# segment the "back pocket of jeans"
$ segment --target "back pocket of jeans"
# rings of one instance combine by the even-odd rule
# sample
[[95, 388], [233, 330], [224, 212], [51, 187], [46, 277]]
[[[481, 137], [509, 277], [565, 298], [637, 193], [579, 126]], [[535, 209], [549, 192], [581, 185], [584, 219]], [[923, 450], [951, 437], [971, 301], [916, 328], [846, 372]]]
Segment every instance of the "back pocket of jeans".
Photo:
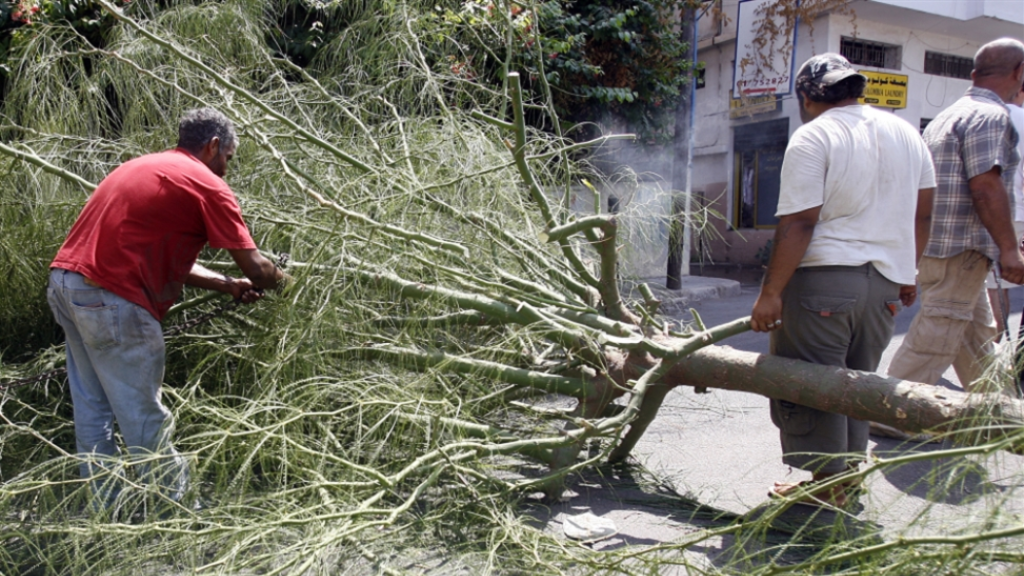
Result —
[[120, 340], [120, 334], [118, 318], [118, 308], [117, 304], [102, 306], [94, 306], [72, 304], [75, 325], [85, 344], [91, 348], [98, 350], [102, 350], [118, 344]]

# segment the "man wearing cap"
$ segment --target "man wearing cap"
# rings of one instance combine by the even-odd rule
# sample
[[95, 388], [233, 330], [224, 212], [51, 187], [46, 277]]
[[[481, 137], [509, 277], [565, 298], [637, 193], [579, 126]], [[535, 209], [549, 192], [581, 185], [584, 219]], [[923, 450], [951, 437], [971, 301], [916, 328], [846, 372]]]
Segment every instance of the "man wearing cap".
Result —
[[1020, 90], [1024, 79], [1024, 44], [1014, 39], [1001, 39], [986, 44], [976, 53], [972, 75], [973, 86], [953, 105], [938, 115], [928, 126], [923, 135], [933, 157], [938, 181], [930, 239], [919, 264], [918, 278], [921, 288], [921, 307], [888, 370], [888, 375], [907, 380], [935, 384], [952, 363], [962, 386], [968, 391], [983, 371], [987, 360], [993, 353], [997, 329], [983, 285], [993, 261], [997, 261], [1002, 279], [1015, 284], [1024, 282], [1024, 262], [1013, 226], [1009, 193], [1013, 188], [1013, 176], [1020, 159], [1016, 148], [1018, 137], [1006, 105]]
[[[771, 257], [752, 315], [752, 329], [771, 333], [771, 354], [817, 363], [874, 372], [895, 328], [893, 317], [901, 303], [908, 306], [915, 300], [915, 263], [927, 241], [935, 177], [928, 149], [915, 128], [895, 115], [859, 104], [867, 81], [841, 55], [829, 53], [812, 57], [798, 70], [796, 89], [803, 125], [795, 131], [788, 144], [782, 168], [777, 227]], [[844, 507], [849, 486], [840, 484], [824, 492], [814, 489], [814, 483], [857, 467], [866, 451], [869, 423], [773, 398], [770, 408], [773, 422], [779, 427], [784, 463], [813, 473], [811, 482], [777, 483], [770, 493], [774, 496], [799, 496], [811, 502]]]

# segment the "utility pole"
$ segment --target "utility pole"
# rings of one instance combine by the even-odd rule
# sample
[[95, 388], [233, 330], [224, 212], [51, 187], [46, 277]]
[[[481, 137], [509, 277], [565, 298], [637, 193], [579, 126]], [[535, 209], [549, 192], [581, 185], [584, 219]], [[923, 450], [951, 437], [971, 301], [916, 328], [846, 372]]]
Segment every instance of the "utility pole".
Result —
[[687, 95], [679, 99], [675, 116], [675, 128], [673, 142], [673, 164], [672, 183], [673, 197], [671, 209], [666, 287], [673, 290], [681, 288], [681, 277], [689, 274], [692, 236], [691, 217], [694, 135], [697, 54], [697, 31], [698, 9], [691, 3], [681, 10], [680, 32], [682, 41], [689, 45], [691, 64]]

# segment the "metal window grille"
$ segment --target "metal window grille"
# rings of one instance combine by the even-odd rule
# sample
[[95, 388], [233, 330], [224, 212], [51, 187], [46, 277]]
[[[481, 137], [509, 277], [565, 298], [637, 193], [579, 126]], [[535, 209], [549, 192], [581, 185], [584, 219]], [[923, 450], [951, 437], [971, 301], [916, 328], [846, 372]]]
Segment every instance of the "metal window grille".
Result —
[[893, 45], [845, 37], [841, 37], [840, 52], [851, 64], [900, 70], [901, 66], [901, 46]]
[[963, 79], [970, 79], [973, 68], [973, 60], [970, 58], [930, 51], [926, 51], [924, 69], [925, 73], [935, 75]]

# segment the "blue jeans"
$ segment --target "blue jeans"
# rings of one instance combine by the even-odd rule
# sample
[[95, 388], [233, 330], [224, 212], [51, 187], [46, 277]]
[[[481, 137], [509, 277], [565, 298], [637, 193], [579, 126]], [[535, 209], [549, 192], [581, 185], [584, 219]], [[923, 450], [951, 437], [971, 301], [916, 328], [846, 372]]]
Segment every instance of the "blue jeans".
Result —
[[172, 447], [173, 417], [159, 399], [165, 364], [165, 348], [160, 324], [147, 310], [106, 290], [87, 285], [82, 275], [61, 269], [52, 269], [46, 297], [55, 317], [65, 331], [68, 378], [73, 404], [77, 451], [82, 460], [80, 471], [83, 478], [90, 479], [93, 492], [100, 498], [99, 507], [110, 507], [121, 490], [119, 452], [114, 436], [113, 425], [116, 421], [132, 460], [144, 460], [135, 468], [142, 483], [154, 483], [163, 495], [177, 501], [181, 499], [188, 483], [188, 462]]

